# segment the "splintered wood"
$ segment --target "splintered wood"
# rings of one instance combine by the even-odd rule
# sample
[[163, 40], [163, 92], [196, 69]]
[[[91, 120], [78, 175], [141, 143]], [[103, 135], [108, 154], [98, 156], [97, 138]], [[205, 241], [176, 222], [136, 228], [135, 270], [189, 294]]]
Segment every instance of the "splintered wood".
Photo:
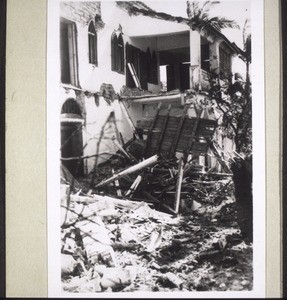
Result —
[[[152, 209], [147, 203], [120, 199], [94, 194], [90, 196], [85, 196], [70, 194], [70, 207], [66, 207], [67, 211], [71, 211], [62, 227], [61, 270], [63, 291], [70, 293], [82, 293], [159, 291], [163, 292], [172, 291], [197, 291], [208, 290], [212, 291], [241, 290], [252, 290], [252, 247], [244, 244], [238, 232], [238, 228], [231, 213], [234, 208], [234, 200], [224, 201], [217, 210], [213, 211], [212, 219], [209, 220], [207, 211], [202, 213], [198, 210], [197, 214], [187, 216], [173, 217], [169, 214]], [[229, 218], [229, 224], [225, 225], [223, 217]], [[229, 194], [224, 195], [226, 200]], [[201, 180], [193, 180], [197, 183]]]

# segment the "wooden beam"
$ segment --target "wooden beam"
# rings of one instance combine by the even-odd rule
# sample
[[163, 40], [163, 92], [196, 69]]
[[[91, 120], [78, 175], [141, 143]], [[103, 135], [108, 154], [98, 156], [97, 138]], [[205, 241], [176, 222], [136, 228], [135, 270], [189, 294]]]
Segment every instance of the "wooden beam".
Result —
[[141, 85], [139, 79], [137, 75], [133, 64], [131, 63], [129, 63], [127, 64], [130, 72], [137, 88], [141, 89]]
[[125, 150], [121, 145], [116, 138], [114, 139], [112, 139], [114, 143], [123, 154], [132, 162], [137, 161], [137, 160], [126, 151]]
[[176, 94], [174, 95], [153, 96], [149, 96], [141, 98], [132, 98], [132, 103], [143, 104], [149, 104], [158, 103], [163, 101], [165, 103], [174, 103], [178, 102], [181, 106], [182, 102], [182, 95], [184, 94]]
[[156, 163], [157, 162], [159, 157], [158, 155], [155, 155], [151, 157], [133, 166], [132, 166], [113, 176], [112, 177], [105, 180], [96, 185], [96, 188], [106, 185], [115, 181], [123, 177], [133, 173], [141, 170]]
[[145, 147], [143, 153], [143, 157], [147, 156], [146, 155], [147, 149], [148, 149], [151, 138], [152, 131], [156, 123], [159, 113], [160, 109], [161, 109], [162, 103], [159, 103], [157, 107], [157, 109], [155, 113], [155, 115], [152, 121], [148, 130], [146, 142]]
[[181, 133], [185, 118], [187, 112], [189, 108], [189, 105], [186, 105], [184, 108], [181, 118], [179, 122], [175, 136], [174, 143], [173, 143], [169, 153], [169, 157], [173, 157], [174, 153], [175, 155], [176, 150], [180, 137]]
[[138, 187], [140, 183], [142, 180], [142, 176], [140, 175], [138, 175], [134, 182], [132, 184], [128, 191], [126, 192], [125, 196], [132, 196], [134, 192]]
[[180, 157], [178, 165], [178, 171], [176, 187], [176, 192], [175, 207], [175, 211], [178, 215], [180, 205], [181, 191], [183, 176], [183, 159], [184, 158]]
[[159, 140], [157, 147], [157, 153], [161, 152], [160, 151], [161, 146], [166, 130], [169, 118], [169, 116], [171, 109], [171, 105], [169, 104], [166, 117], [164, 121], [163, 129], [162, 130]]
[[190, 138], [188, 144], [187, 143], [186, 153], [189, 153], [192, 147], [194, 140], [194, 138], [196, 134], [200, 120], [200, 114], [197, 113], [197, 116], [194, 124], [192, 130]]
[[[117, 196], [122, 197], [122, 192], [120, 188], [119, 181], [117, 180], [115, 180], [115, 186], [117, 190], [116, 189], [117, 193]], [[112, 174], [115, 175], [114, 169], [112, 167]]]

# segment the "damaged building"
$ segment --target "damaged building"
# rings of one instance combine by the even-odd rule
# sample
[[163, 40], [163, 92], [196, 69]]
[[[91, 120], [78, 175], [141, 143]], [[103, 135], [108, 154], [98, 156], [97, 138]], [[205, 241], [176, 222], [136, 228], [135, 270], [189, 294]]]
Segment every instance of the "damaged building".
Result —
[[[235, 221], [234, 191], [231, 171], [224, 155], [234, 149], [234, 141], [226, 136], [220, 129], [222, 114], [208, 100], [213, 74], [223, 83], [229, 80], [237, 71], [241, 50], [211, 25], [200, 28], [191, 25], [187, 19], [155, 11], [142, 2], [136, 1], [60, 1], [60, 61], [61, 75], [59, 112], [61, 124], [61, 256], [62, 288], [66, 292], [170, 291], [236, 290], [238, 278], [246, 271], [246, 280], [240, 283], [240, 289], [252, 290], [252, 251], [245, 245], [239, 245], [238, 225]], [[227, 268], [234, 278], [234, 282], [225, 276]], [[207, 268], [213, 279], [203, 275]]]
[[[214, 136], [218, 145], [226, 150], [233, 147], [231, 140], [222, 137], [219, 131], [213, 133], [220, 115], [217, 111], [205, 107], [200, 113], [196, 106], [206, 97], [209, 87], [210, 72], [218, 72], [223, 80], [235, 73], [234, 64], [239, 50], [237, 46], [229, 41], [223, 34], [211, 27], [200, 30], [191, 28], [186, 23], [184, 18], [156, 13], [142, 2], [60, 2], [60, 44], [61, 80], [60, 91], [61, 137], [61, 155], [64, 165], [75, 175], [89, 174], [96, 164], [103, 162], [119, 149], [119, 144], [123, 146], [133, 138], [147, 139], [148, 130], [156, 115], [158, 124], [154, 124], [153, 136], [149, 138], [151, 144], [146, 147], [150, 153], [144, 153], [149, 156], [158, 152], [166, 153], [170, 151], [181, 152], [188, 151], [205, 171], [213, 167], [218, 172], [222, 171], [222, 166], [217, 162], [217, 158], [209, 149], [210, 139]], [[112, 112], [113, 124], [105, 133], [104, 142], [97, 144], [104, 124]], [[183, 135], [195, 135], [191, 138], [182, 138], [180, 126], [185, 126]], [[168, 131], [164, 137], [155, 131]], [[198, 117], [201, 124], [197, 131], [194, 125], [198, 123]], [[97, 159], [94, 156], [96, 152], [104, 154]], [[184, 125], [179, 119], [183, 117], [186, 121]], [[173, 140], [178, 144], [171, 149]], [[79, 164], [78, 157], [84, 157]], [[183, 147], [188, 142], [189, 149]], [[170, 132], [169, 128], [173, 128], [175, 132]], [[199, 133], [205, 132], [207, 137]]]

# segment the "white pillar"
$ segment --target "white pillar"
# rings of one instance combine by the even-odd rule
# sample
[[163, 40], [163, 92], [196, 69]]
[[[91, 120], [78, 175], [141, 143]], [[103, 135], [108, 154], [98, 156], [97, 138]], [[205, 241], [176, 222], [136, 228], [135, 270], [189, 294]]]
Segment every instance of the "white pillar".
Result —
[[195, 30], [191, 30], [190, 28], [190, 88], [200, 87], [198, 88], [201, 89], [200, 75], [201, 65], [201, 41], [200, 34]]
[[211, 70], [215, 70], [216, 73], [219, 73], [219, 47], [220, 41], [216, 40], [211, 44], [210, 45], [211, 57], [210, 64]]

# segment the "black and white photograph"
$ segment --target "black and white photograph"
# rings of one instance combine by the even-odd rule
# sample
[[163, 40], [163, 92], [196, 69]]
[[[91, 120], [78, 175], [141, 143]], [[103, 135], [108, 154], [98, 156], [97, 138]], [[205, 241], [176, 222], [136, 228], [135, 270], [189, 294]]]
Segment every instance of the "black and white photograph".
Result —
[[215, 297], [263, 297], [265, 286], [265, 233], [264, 124], [263, 1], [78, 1], [49, 0], [48, 4], [47, 71], [47, 88], [48, 244], [49, 296], [68, 297]]

